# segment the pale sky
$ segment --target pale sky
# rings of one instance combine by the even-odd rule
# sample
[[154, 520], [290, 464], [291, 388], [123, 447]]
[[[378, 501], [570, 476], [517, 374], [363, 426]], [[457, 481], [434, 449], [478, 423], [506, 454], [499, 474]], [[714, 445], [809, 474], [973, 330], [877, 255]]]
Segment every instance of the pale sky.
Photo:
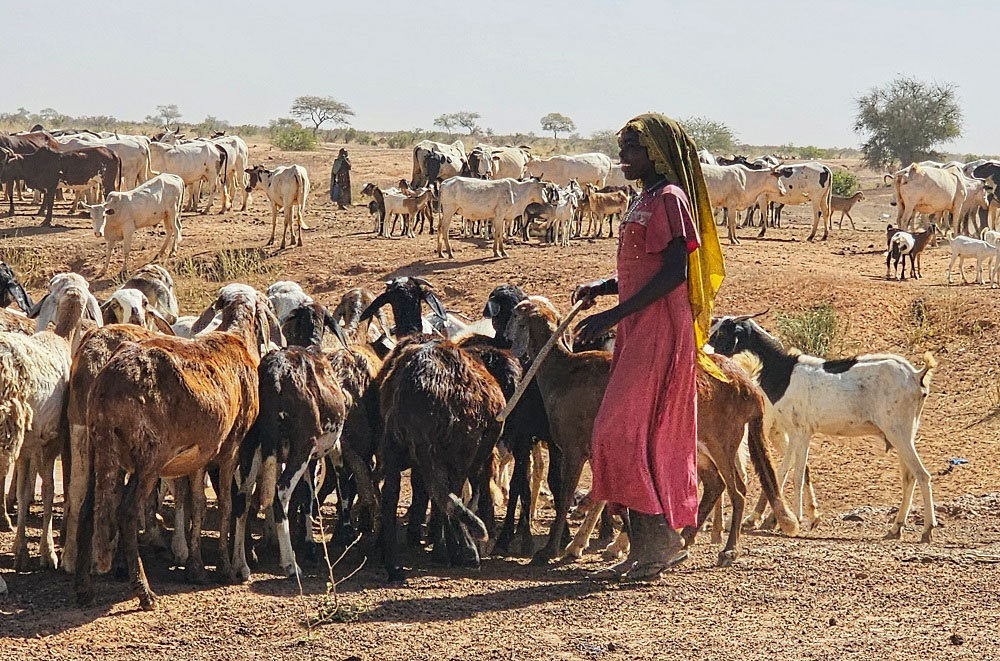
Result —
[[81, 3], [65, 0], [7, 1], [4, 16], [22, 16], [32, 29], [7, 35], [0, 111], [49, 107], [70, 115], [108, 115], [135, 120], [154, 113], [157, 104], [177, 103], [186, 122], [199, 122], [208, 114], [235, 123], [264, 123], [287, 114], [296, 95], [331, 95], [354, 108], [353, 127], [371, 130], [429, 128], [439, 114], [465, 109], [482, 113], [481, 125], [502, 133], [540, 131], [539, 117], [553, 111], [570, 115], [584, 137], [596, 130], [617, 129], [632, 116], [652, 109], [676, 117], [702, 115], [728, 123], [743, 142], [847, 147], [861, 142], [852, 130], [855, 97], [901, 74], [956, 84], [965, 116], [963, 137], [943, 147], [952, 152], [1000, 153], [1000, 95], [991, 66], [1000, 18], [1000, 3], [983, 0], [881, 2], [846, 0], [830, 3], [757, 0], [672, 2], [651, 0], [507, 2], [423, 0], [400, 2], [313, 0], [283, 2], [187, 0]]

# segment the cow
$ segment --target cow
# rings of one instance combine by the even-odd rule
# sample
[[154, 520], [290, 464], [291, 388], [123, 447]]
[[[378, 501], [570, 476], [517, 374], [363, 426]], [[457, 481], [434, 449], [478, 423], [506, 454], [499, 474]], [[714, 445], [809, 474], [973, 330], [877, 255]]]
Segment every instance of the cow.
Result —
[[460, 175], [462, 171], [467, 165], [467, 159], [464, 145], [460, 139], [449, 145], [427, 140], [423, 140], [415, 145], [413, 149], [413, 161], [410, 185], [417, 188], [432, 184], [439, 180], [444, 180]]
[[129, 274], [129, 258], [133, 234], [136, 229], [158, 226], [162, 221], [167, 234], [155, 259], [162, 257], [170, 245], [170, 256], [175, 255], [181, 238], [181, 206], [184, 190], [184, 182], [178, 175], [162, 173], [130, 191], [109, 193], [104, 203], [87, 207], [94, 222], [95, 237], [106, 239], [106, 258], [101, 276], [108, 272], [112, 250], [117, 242], [123, 243], [123, 261], [121, 275]]
[[[50, 134], [43, 131], [33, 131], [29, 133], [13, 134], [0, 132], [0, 149], [7, 149], [16, 154], [26, 155], [31, 154], [43, 146], [58, 152], [60, 145]], [[14, 216], [13, 192], [16, 180], [8, 180], [6, 190], [9, 202], [9, 209], [7, 215]]]
[[228, 161], [225, 151], [216, 144], [208, 142], [194, 142], [178, 144], [172, 144], [154, 140], [150, 145], [151, 168], [160, 173], [164, 172], [178, 175], [183, 179], [190, 192], [189, 210], [197, 211], [200, 194], [199, 183], [208, 183], [210, 187], [209, 199], [202, 213], [208, 213], [212, 205], [220, 176], [224, 176]]
[[153, 176], [150, 167], [150, 153], [149, 142], [144, 138], [137, 138], [130, 136], [123, 136], [119, 138], [95, 138], [87, 134], [62, 137], [60, 141], [60, 151], [67, 152], [73, 151], [83, 148], [102, 146], [108, 148], [118, 156], [121, 161], [123, 187], [133, 188], [148, 180]]
[[894, 199], [891, 204], [897, 207], [896, 227], [909, 231], [917, 213], [931, 214], [935, 217], [949, 212], [955, 223], [960, 218], [967, 192], [963, 177], [960, 169], [944, 168], [912, 164], [907, 167], [891, 175], [885, 175], [886, 180], [891, 177], [894, 191]]
[[483, 179], [494, 179], [492, 149], [489, 145], [480, 144], [475, 147], [468, 153], [465, 166], [462, 168], [461, 176]]
[[522, 179], [525, 175], [525, 169], [530, 156], [530, 148], [526, 146], [513, 147], [507, 146], [492, 149], [492, 170], [494, 179], [507, 178]]
[[286, 247], [286, 232], [290, 233], [293, 244], [295, 243], [294, 222], [295, 211], [298, 211], [298, 245], [302, 246], [302, 230], [307, 228], [303, 220], [310, 184], [306, 169], [300, 165], [279, 166], [272, 171], [258, 165], [245, 171], [249, 176], [249, 184], [246, 190], [249, 194], [257, 185], [263, 189], [271, 203], [272, 219], [272, 233], [267, 245], [273, 245], [275, 238], [276, 219], [279, 208], [284, 208], [284, 222], [281, 249]]
[[[763, 214], [770, 202], [783, 205], [799, 205], [812, 202], [813, 222], [812, 230], [807, 240], [812, 241], [815, 237], [820, 220], [822, 220], [824, 232], [822, 240], [827, 240], [830, 227], [832, 223], [831, 214], [833, 175], [829, 167], [821, 163], [809, 162], [778, 167], [775, 171], [786, 189], [786, 194], [776, 195], [770, 192], [764, 192], [756, 201]], [[761, 158], [758, 169], [768, 168], [770, 161]], [[765, 218], [758, 236], [763, 237], [766, 231], [767, 223]]]
[[91, 147], [63, 153], [45, 146], [31, 154], [22, 155], [5, 148], [0, 148], [0, 181], [7, 182], [23, 179], [29, 187], [44, 192], [44, 198], [39, 213], [45, 215], [42, 226], [51, 226], [55, 193], [61, 182], [71, 186], [78, 186], [89, 183], [96, 178], [100, 180], [105, 195], [120, 188], [121, 182], [121, 162], [117, 155], [105, 147]]
[[559, 186], [567, 186], [571, 180], [575, 179], [581, 186], [591, 183], [600, 188], [604, 187], [611, 170], [611, 159], [603, 153], [586, 153], [572, 156], [557, 155], [544, 159], [531, 158], [527, 163], [525, 170], [527, 176], [539, 178], [553, 183]]
[[776, 170], [753, 170], [743, 165], [710, 165], [706, 164], [701, 166], [710, 200], [713, 209], [724, 209], [728, 216], [728, 237], [732, 245], [740, 244], [735, 231], [736, 212], [749, 208], [764, 192], [776, 195], [783, 195], [787, 192]]

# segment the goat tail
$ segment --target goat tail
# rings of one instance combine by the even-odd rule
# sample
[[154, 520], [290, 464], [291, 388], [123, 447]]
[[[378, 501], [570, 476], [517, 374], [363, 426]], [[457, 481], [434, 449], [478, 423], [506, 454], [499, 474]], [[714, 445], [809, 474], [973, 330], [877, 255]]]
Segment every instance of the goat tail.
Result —
[[[0, 452], [6, 453], [13, 459], [18, 456], [23, 443], [26, 430], [31, 427], [33, 419], [33, 408], [18, 397], [13, 397], [0, 405], [0, 431], [5, 442], [0, 447]], [[7, 476], [0, 476], [1, 481]]]
[[[113, 451], [117, 444], [112, 437], [116, 432], [101, 425], [88, 424], [90, 445], [92, 471], [88, 479], [88, 494], [92, 492], [92, 506], [85, 503], [81, 513], [80, 531], [78, 537], [80, 546], [92, 544], [95, 568], [98, 573], [107, 573], [111, 568], [114, 546], [118, 525], [118, 506], [121, 496], [121, 478]], [[92, 517], [91, 525], [93, 534], [86, 534], [83, 521], [84, 516]], [[85, 571], [89, 566], [89, 560], [86, 564], [78, 563], [77, 571]], [[87, 515], [82, 512], [89, 509]]]
[[922, 394], [926, 397], [929, 393], [931, 380], [934, 369], [938, 366], [938, 362], [929, 350], [922, 355], [926, 366], [918, 374], [918, 380], [921, 386]]
[[750, 458], [761, 484], [762, 490], [778, 520], [780, 527], [786, 535], [794, 537], [799, 533], [799, 525], [795, 516], [791, 513], [783, 499], [774, 470], [773, 462], [764, 436], [763, 421], [763, 414], [757, 416], [748, 422], [748, 445]]

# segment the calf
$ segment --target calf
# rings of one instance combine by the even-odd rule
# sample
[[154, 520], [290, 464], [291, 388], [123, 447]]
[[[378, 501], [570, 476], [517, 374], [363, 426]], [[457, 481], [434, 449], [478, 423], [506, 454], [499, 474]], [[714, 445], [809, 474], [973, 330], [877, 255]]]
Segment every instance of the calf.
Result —
[[[592, 184], [587, 184], [586, 193], [582, 205], [582, 209], [590, 213], [590, 221], [588, 225], [588, 233], [593, 237], [600, 238], [602, 233], [604, 218], [609, 218], [609, 237], [613, 237], [613, 214], [625, 214], [630, 199], [627, 193], [622, 191], [600, 193]], [[596, 219], [596, 236], [592, 231]]]
[[30, 187], [44, 192], [44, 197], [39, 214], [45, 213], [44, 226], [51, 226], [55, 194], [60, 182], [70, 185], [82, 185], [99, 178], [106, 196], [109, 192], [118, 190], [121, 182], [121, 163], [119, 157], [106, 147], [85, 148], [66, 153], [43, 147], [28, 155], [17, 154], [6, 148], [0, 148], [0, 181], [7, 182], [22, 179]]
[[286, 233], [290, 234], [294, 245], [295, 238], [294, 215], [298, 212], [298, 245], [302, 246], [302, 230], [307, 228], [303, 220], [310, 185], [306, 169], [299, 165], [279, 166], [272, 171], [258, 165], [245, 171], [251, 176], [246, 190], [249, 194], [256, 187], [262, 188], [270, 201], [272, 214], [272, 233], [267, 245], [274, 244], [277, 214], [279, 209], [284, 209], [284, 222], [281, 249], [286, 248]]
[[167, 234], [155, 259], [162, 257], [170, 245], [170, 256], [175, 255], [181, 238], [181, 205], [184, 189], [184, 182], [178, 175], [163, 173], [130, 191], [109, 193], [104, 203], [90, 206], [89, 210], [94, 223], [95, 236], [106, 240], [106, 257], [102, 274], [107, 273], [113, 248], [119, 241], [123, 243], [123, 257], [122, 274], [129, 274], [129, 258], [133, 235], [136, 229], [154, 227], [162, 223]]

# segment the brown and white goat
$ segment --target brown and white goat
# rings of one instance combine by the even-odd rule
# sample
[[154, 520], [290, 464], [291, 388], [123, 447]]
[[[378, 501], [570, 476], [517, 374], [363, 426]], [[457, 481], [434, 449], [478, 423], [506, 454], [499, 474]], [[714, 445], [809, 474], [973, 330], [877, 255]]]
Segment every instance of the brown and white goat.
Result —
[[[689, 545], [725, 489], [733, 502], [733, 521], [740, 521], [745, 503], [746, 489], [738, 451], [747, 427], [751, 459], [759, 474], [765, 495], [777, 513], [783, 529], [789, 535], [797, 534], [798, 526], [782, 500], [764, 436], [763, 422], [764, 406], [762, 393], [747, 375], [728, 359], [715, 357], [729, 382], [718, 381], [699, 370], [697, 378], [698, 406], [699, 473], [705, 491], [699, 504], [698, 526], [684, 530], [685, 541]], [[560, 340], [535, 375], [548, 411], [553, 440], [563, 453], [562, 491], [548, 544], [534, 558], [540, 564], [561, 555], [560, 545], [570, 500], [578, 482], [582, 467], [590, 452], [590, 432], [602, 400], [610, 372], [610, 353], [597, 351], [572, 354]], [[535, 356], [559, 324], [558, 314], [545, 298], [531, 297], [517, 306], [508, 328], [517, 355]], [[719, 559], [719, 565], [729, 565], [736, 558], [740, 525], [734, 525]], [[600, 513], [599, 508], [593, 515], [590, 530]]]
[[[149, 586], [137, 548], [139, 511], [159, 479], [188, 477], [192, 502], [190, 552], [186, 569], [194, 581], [205, 580], [199, 538], [205, 509], [204, 474], [210, 463], [218, 464], [220, 525], [218, 572], [227, 580], [250, 576], [245, 557], [230, 558], [231, 491], [239, 446], [259, 411], [257, 366], [262, 352], [274, 338], [280, 342], [280, 330], [265, 297], [246, 285], [227, 285], [192, 328], [197, 334], [219, 311], [222, 315], [220, 330], [192, 339], [157, 337], [121, 347], [97, 376], [88, 399], [87, 425], [94, 465], [81, 513], [78, 534], [77, 600], [83, 604], [92, 601], [91, 552], [98, 572], [110, 570], [116, 521], [133, 591], [146, 611], [154, 607], [156, 597]], [[121, 471], [130, 473], [120, 508], [115, 500]]]
[[[588, 184], [585, 190], [585, 195], [582, 203], [581, 210], [590, 214], [590, 219], [588, 223], [587, 235], [598, 238], [602, 236], [603, 223], [605, 218], [609, 218], [609, 237], [613, 237], [613, 222], [612, 218], [614, 214], [625, 214], [630, 199], [627, 193], [623, 191], [600, 193], [594, 185]], [[596, 220], [596, 234], [592, 233]]]

